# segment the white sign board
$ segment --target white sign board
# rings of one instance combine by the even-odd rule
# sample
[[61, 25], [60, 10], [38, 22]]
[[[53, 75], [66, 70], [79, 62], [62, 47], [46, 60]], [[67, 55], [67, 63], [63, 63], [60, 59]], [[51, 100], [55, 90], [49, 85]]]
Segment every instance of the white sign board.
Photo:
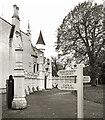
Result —
[[77, 84], [73, 83], [60, 83], [58, 86], [59, 89], [64, 90], [77, 90]]
[[[76, 75], [77, 77], [77, 69], [72, 69], [68, 70], [59, 70], [57, 74], [60, 76], [60, 82], [58, 86], [59, 89], [64, 90], [77, 90]], [[63, 82], [62, 83], [62, 81], [63, 81]]]
[[[60, 77], [59, 76], [60, 80], [60, 83], [58, 84], [58, 88], [62, 90], [77, 90], [77, 69], [72, 69], [68, 70], [62, 70], [58, 71], [57, 75], [58, 74]], [[83, 83], [89, 83], [90, 81], [90, 76], [83, 76]]]

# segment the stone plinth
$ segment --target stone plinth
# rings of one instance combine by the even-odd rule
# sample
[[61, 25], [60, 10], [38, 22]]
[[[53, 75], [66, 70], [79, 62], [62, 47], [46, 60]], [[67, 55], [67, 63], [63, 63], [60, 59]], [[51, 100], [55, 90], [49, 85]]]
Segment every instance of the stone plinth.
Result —
[[16, 50], [15, 48], [16, 54], [16, 67], [14, 69], [14, 97], [12, 103], [12, 108], [15, 109], [23, 109], [27, 107], [27, 102], [25, 98], [26, 97], [25, 92], [25, 83], [24, 85], [25, 79], [24, 70], [22, 60], [22, 52], [23, 52], [22, 48], [17, 48]]

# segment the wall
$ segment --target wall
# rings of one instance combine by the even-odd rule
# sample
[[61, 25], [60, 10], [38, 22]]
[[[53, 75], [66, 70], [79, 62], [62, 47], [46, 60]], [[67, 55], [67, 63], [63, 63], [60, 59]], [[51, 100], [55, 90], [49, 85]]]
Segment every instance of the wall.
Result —
[[10, 31], [12, 26], [5, 21], [3, 21], [0, 17], [0, 59], [1, 57], [0, 62], [0, 67], [1, 65], [0, 70], [0, 90], [2, 88], [6, 88], [6, 79], [8, 79], [9, 75], [8, 77], [9, 73], [9, 39]]
[[32, 56], [31, 58], [32, 51], [31, 42], [28, 36], [26, 35], [22, 32], [21, 31], [23, 45], [23, 66], [25, 70], [25, 71], [30, 72], [32, 72], [32, 66], [33, 68], [32, 63]]
[[[25, 73], [27, 71], [28, 74], [33, 74], [34, 72], [34, 63], [35, 65], [35, 79], [34, 83], [36, 84], [36, 82], [37, 82], [37, 86], [35, 84], [35, 87], [40, 86], [38, 87], [45, 90], [45, 70], [44, 65], [45, 63], [44, 52], [39, 49], [38, 49], [34, 47], [33, 46], [31, 42], [31, 38], [30, 34], [29, 36], [25, 33], [21, 31], [21, 36], [18, 40], [17, 34], [16, 31], [17, 33], [16, 25], [15, 27], [3, 19], [0, 18], [0, 51], [0, 66], [1, 64], [0, 71], [0, 91], [2, 87], [3, 88], [6, 88], [6, 79], [8, 79], [10, 74], [14, 76], [14, 70], [16, 63], [16, 54], [15, 50], [17, 47], [17, 46], [21, 45], [23, 49], [23, 65]], [[37, 70], [37, 64], [38, 66], [40, 70]], [[47, 79], [51, 79], [51, 74], [50, 77]], [[51, 83], [50, 86], [52, 86]], [[10, 36], [11, 34], [11, 38]], [[37, 81], [35, 80], [37, 79]], [[19, 33], [19, 30], [18, 31]], [[37, 74], [37, 77], [36, 76]]]

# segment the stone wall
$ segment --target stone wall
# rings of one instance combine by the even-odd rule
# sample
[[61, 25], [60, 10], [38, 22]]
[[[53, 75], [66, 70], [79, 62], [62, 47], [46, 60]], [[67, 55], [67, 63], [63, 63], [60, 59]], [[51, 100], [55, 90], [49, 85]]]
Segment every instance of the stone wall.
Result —
[[26, 95], [28, 95], [38, 90], [39, 86], [39, 84], [37, 78], [37, 73], [28, 73], [26, 70], [25, 75], [25, 91]]
[[22, 31], [21, 33], [22, 37], [23, 49], [23, 66], [25, 70], [25, 71], [29, 72], [33, 72], [33, 65], [32, 56], [30, 55], [32, 55], [34, 51], [32, 50], [31, 41], [27, 35], [25, 35]]

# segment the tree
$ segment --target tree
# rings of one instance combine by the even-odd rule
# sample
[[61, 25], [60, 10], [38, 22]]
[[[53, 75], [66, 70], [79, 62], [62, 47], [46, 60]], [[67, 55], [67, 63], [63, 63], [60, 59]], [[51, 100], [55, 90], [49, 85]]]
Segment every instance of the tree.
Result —
[[58, 76], [57, 73], [59, 70], [63, 69], [63, 65], [60, 63], [56, 57], [51, 57], [52, 61], [52, 76]]
[[89, 66], [90, 69], [91, 85], [96, 85], [96, 74], [95, 69], [97, 66], [97, 62], [99, 59], [100, 54], [103, 49], [105, 52], [105, 40], [102, 38], [103, 34], [102, 24], [103, 12], [103, 6], [96, 3], [94, 5], [90, 2], [89, 1], [87, 2], [79, 3], [73, 10], [69, 12], [67, 16], [64, 18], [62, 23], [58, 29], [57, 31], [57, 35], [56, 50], [59, 51], [57, 52], [62, 51], [63, 55], [72, 53], [74, 58], [75, 59], [77, 64], [81, 63], [81, 62]]
[[102, 74], [100, 75], [101, 81], [104, 85], [105, 83], [105, 60], [102, 65], [101, 63], [101, 70]]

